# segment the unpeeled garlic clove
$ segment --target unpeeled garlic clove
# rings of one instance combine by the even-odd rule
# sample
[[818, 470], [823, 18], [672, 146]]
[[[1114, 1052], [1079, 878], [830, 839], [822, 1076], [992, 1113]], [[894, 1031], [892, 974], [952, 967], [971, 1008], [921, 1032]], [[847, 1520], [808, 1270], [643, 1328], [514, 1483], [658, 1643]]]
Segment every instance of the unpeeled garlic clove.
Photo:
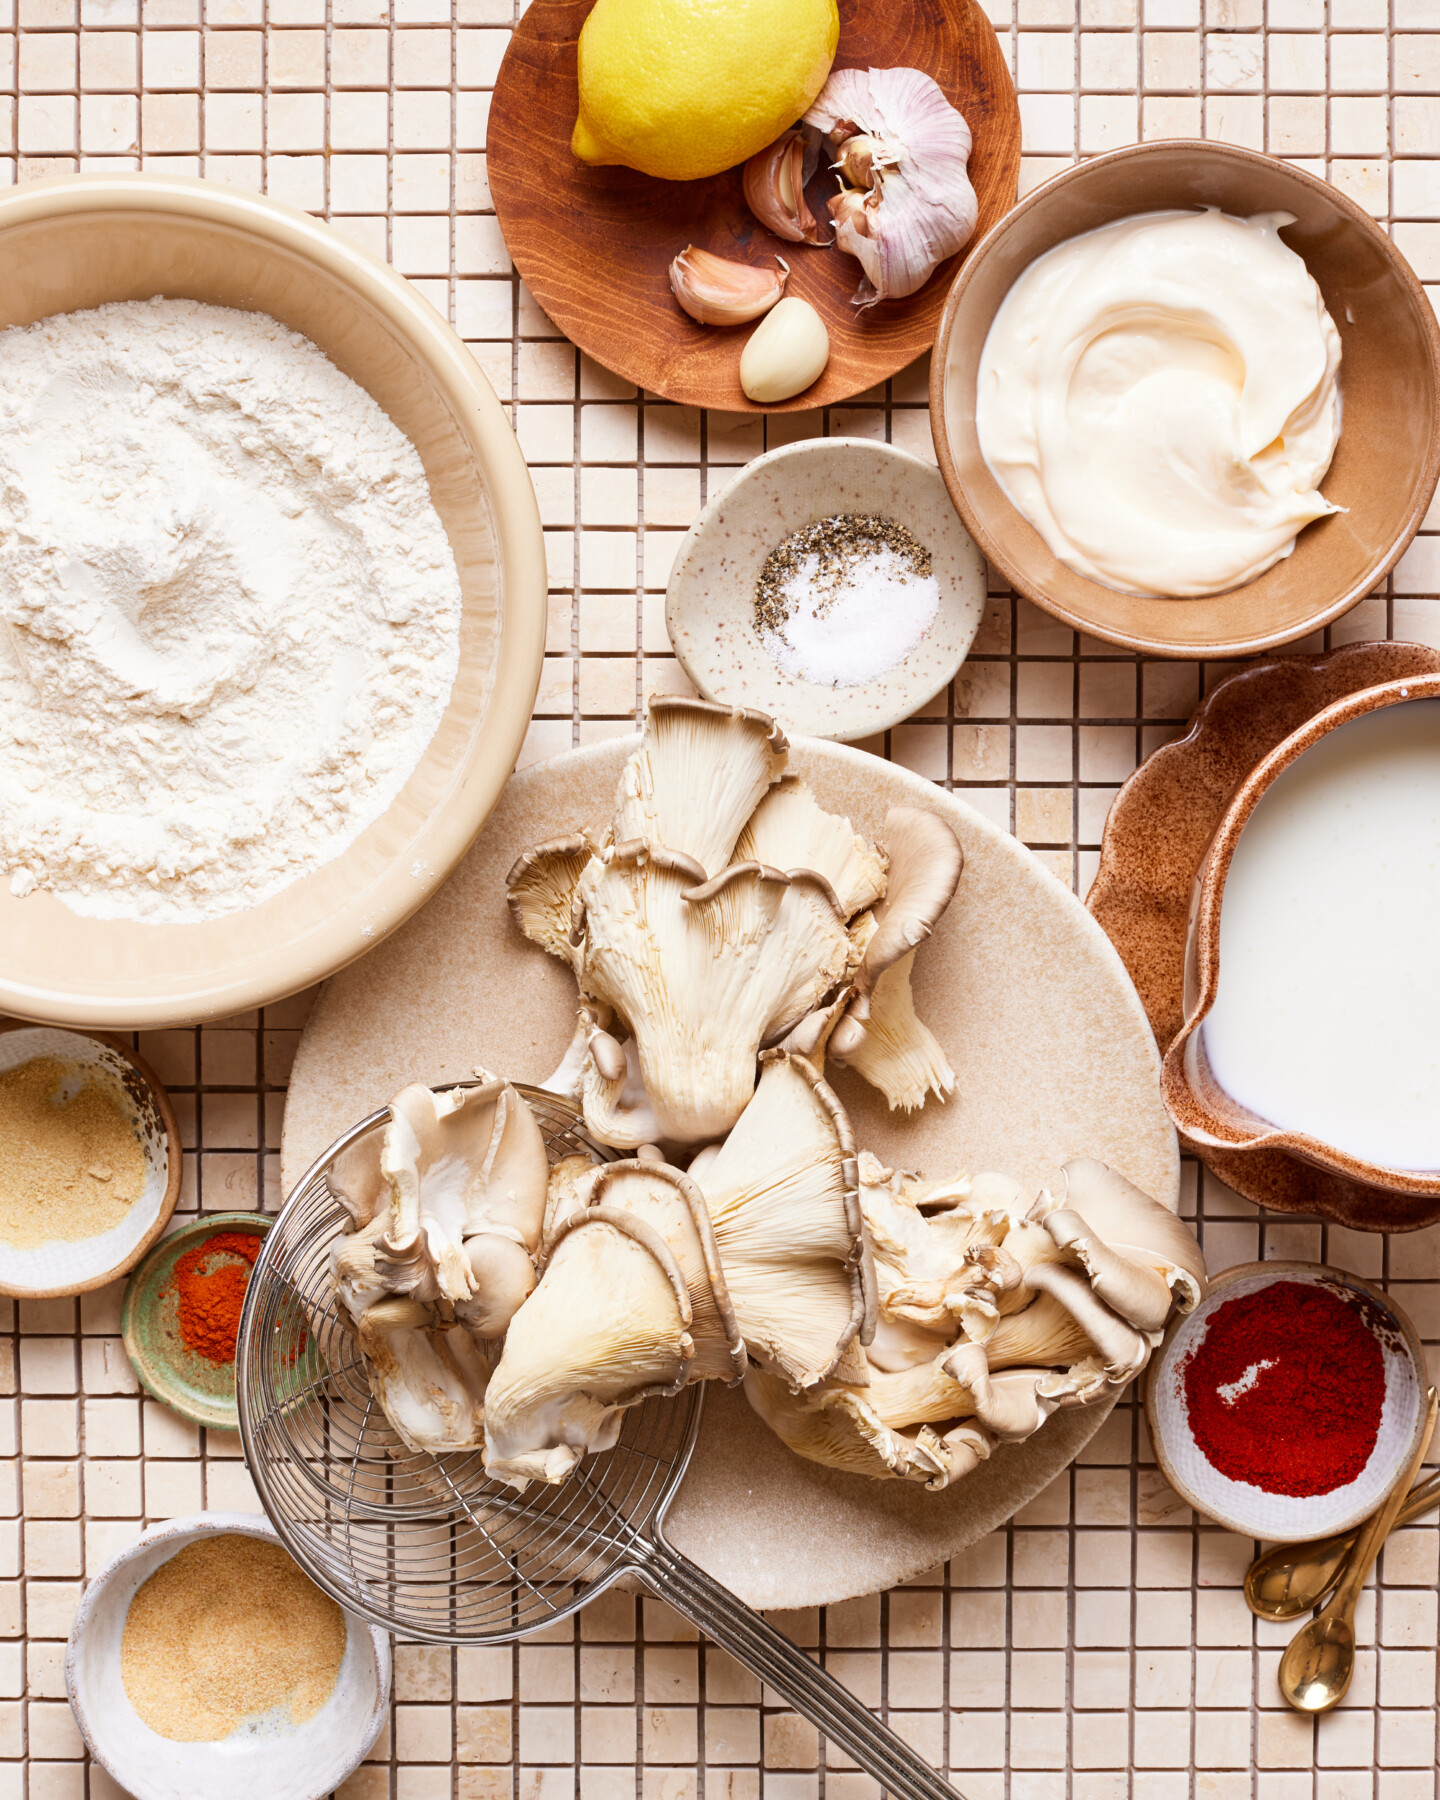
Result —
[[683, 310], [701, 324], [724, 326], [748, 323], [768, 312], [781, 299], [790, 270], [778, 256], [779, 273], [728, 260], [689, 245], [670, 264], [669, 277], [672, 291]]
[[893, 150], [881, 139], [864, 133], [860, 133], [842, 140], [833, 168], [856, 188], [868, 190], [876, 184], [876, 178], [884, 169], [895, 165], [897, 158]]
[[872, 196], [862, 190], [851, 188], [843, 188], [828, 201], [828, 209], [837, 227], [844, 227], [860, 236], [871, 236], [869, 217], [872, 208]]
[[815, 383], [829, 360], [829, 338], [823, 320], [809, 303], [793, 295], [778, 303], [747, 340], [740, 360], [740, 382], [745, 395], [758, 404], [772, 404], [791, 398]]
[[829, 242], [823, 226], [812, 216], [803, 192], [808, 175], [812, 174], [817, 155], [813, 132], [808, 143], [805, 133], [794, 129], [746, 162], [742, 180], [745, 201], [756, 218], [784, 241], [823, 245]]

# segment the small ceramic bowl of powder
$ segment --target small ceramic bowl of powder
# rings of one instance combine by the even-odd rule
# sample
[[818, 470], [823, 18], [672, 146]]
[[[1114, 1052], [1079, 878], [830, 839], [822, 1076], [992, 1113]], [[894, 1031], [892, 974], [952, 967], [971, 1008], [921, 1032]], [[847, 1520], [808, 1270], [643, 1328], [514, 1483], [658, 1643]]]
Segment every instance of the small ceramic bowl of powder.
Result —
[[66, 1655], [66, 1685], [74, 1714], [92, 1755], [135, 1800], [313, 1800], [339, 1786], [367, 1753], [388, 1713], [391, 1664], [388, 1636], [345, 1612], [307, 1578], [262, 1517], [212, 1511], [154, 1527], [110, 1562], [90, 1584], [75, 1618]]
[[0, 1293], [29, 1298], [76, 1294], [104, 1285], [129, 1270], [159, 1236], [173, 1213], [182, 1179], [179, 1132], [167, 1093], [146, 1063], [123, 1043], [51, 1027], [23, 1026], [0, 1032]]
[[1171, 1487], [1199, 1513], [1247, 1537], [1295, 1543], [1351, 1529], [1380, 1505], [1416, 1449], [1425, 1411], [1425, 1354], [1414, 1325], [1387, 1295], [1355, 1275], [1324, 1265], [1281, 1261], [1237, 1266], [1216, 1278], [1203, 1302], [1171, 1326], [1147, 1373], [1145, 1406], [1158, 1462]]
[[796, 443], [754, 460], [700, 515], [681, 546], [668, 584], [666, 620], [673, 646], [687, 674], [707, 700], [765, 709], [793, 732], [845, 740], [865, 738], [909, 717], [952, 679], [970, 649], [983, 612], [986, 587], [983, 559], [958, 518], [936, 468], [888, 444], [834, 437]]

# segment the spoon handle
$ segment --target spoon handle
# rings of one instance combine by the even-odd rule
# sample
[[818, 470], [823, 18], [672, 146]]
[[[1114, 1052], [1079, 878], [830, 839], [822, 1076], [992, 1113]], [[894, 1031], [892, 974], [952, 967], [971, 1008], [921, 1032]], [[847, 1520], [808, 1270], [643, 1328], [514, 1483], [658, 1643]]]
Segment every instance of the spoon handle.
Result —
[[1360, 1528], [1343, 1573], [1321, 1616], [1348, 1613], [1353, 1607], [1373, 1565], [1405, 1504], [1410, 1489], [1430, 1444], [1437, 1418], [1437, 1393], [1432, 1387], [1428, 1394], [1424, 1419], [1415, 1451], [1406, 1472], [1394, 1485], [1386, 1501]]

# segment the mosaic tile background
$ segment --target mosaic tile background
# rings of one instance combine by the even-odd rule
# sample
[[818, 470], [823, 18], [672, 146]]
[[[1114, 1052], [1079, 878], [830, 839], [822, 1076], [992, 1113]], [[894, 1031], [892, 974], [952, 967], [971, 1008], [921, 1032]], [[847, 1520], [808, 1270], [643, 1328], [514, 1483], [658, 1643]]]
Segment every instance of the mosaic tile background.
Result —
[[[930, 454], [924, 364], [843, 408], [761, 424], [639, 397], [561, 339], [513, 275], [487, 198], [484, 149], [488, 96], [514, 17], [508, 0], [0, 0], [0, 182], [81, 170], [157, 168], [258, 188], [317, 214], [403, 271], [452, 319], [512, 412], [546, 519], [551, 581], [548, 659], [524, 759], [632, 729], [642, 695], [684, 687], [663, 632], [663, 587], [677, 541], [705, 499], [753, 454], [803, 435], [862, 433]], [[1137, 1408], [1127, 1403], [1054, 1487], [965, 1557], [889, 1594], [779, 1621], [978, 1800], [1435, 1800], [1439, 1533], [1433, 1520], [1394, 1539], [1362, 1607], [1360, 1672], [1345, 1706], [1317, 1724], [1281, 1707], [1273, 1679], [1285, 1632], [1254, 1624], [1237, 1591], [1254, 1546], [1194, 1521], [1157, 1474]], [[1332, 180], [1387, 224], [1425, 281], [1440, 281], [1440, 0], [1078, 0], [1076, 0], [991, 0], [1021, 93], [1027, 186], [1072, 159], [1144, 137], [1199, 134], [1275, 151]], [[394, 1722], [344, 1800], [868, 1800], [875, 1788], [659, 1603], [611, 1596], [553, 1634], [514, 1649], [397, 1648]], [[112, 1800], [114, 1783], [87, 1764], [63, 1694], [63, 1642], [85, 1579], [145, 1524], [202, 1507], [256, 1507], [235, 1437], [194, 1431], [138, 1395], [118, 1338], [119, 1287], [83, 1298], [0, 1309], [0, 1800]], [[1175, 732], [1224, 667], [1141, 661], [1079, 637], [997, 589], [972, 658], [949, 694], [869, 748], [959, 790], [1084, 893], [1114, 790], [1142, 757]], [[306, 996], [202, 1030], [141, 1035], [140, 1046], [172, 1088], [188, 1144], [183, 1213], [278, 1205], [278, 1144], [288, 1066], [309, 1004]], [[1189, 1165], [1184, 1196], [1215, 1269], [1259, 1256], [1323, 1258], [1385, 1281], [1440, 1348], [1440, 1232], [1385, 1239], [1262, 1214]], [[1440, 644], [1440, 514], [1387, 584], [1326, 634], [1325, 645], [1386, 634]]]

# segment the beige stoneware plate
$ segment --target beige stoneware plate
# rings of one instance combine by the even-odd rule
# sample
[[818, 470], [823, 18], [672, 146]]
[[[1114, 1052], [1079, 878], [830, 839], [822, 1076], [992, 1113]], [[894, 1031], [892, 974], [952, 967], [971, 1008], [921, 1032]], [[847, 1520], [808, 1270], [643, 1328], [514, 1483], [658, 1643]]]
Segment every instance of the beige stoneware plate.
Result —
[[110, 302], [165, 295], [267, 313], [306, 336], [374, 398], [417, 448], [458, 566], [463, 598], [459, 673], [447, 708], [426, 753], [388, 809], [338, 857], [254, 908], [193, 924], [160, 926], [80, 916], [43, 889], [17, 900], [0, 881], [0, 1011], [56, 1023], [125, 1027], [174, 1025], [225, 1016], [301, 989], [364, 952], [415, 910], [462, 855], [508, 776], [528, 722], [542, 659], [546, 584], [542, 534], [532, 485], [505, 415], [465, 345], [407, 281], [301, 212], [231, 188], [169, 175], [74, 176], [21, 185], [0, 197], [0, 329]]
[[[958, 1069], [958, 1093], [907, 1121], [847, 1071], [830, 1071], [864, 1149], [932, 1175], [1000, 1167], [1029, 1183], [1058, 1182], [1061, 1163], [1076, 1153], [1099, 1155], [1170, 1207], [1178, 1196], [1178, 1145], [1158, 1096], [1158, 1054], [1141, 1006], [1113, 948], [1079, 903], [1015, 840], [932, 784], [859, 751], [802, 738], [789, 759], [825, 804], [873, 835], [892, 804], [937, 811], [960, 833], [968, 862], [955, 901], [915, 964], [916, 1003]], [[375, 953], [333, 979], [321, 995], [299, 1049], [287, 1100], [281, 1170], [286, 1191], [339, 1134], [412, 1080], [441, 1081], [467, 1076], [478, 1062], [523, 1082], [544, 1082], [571, 1039], [575, 986], [569, 971], [519, 936], [505, 902], [505, 877], [517, 854], [537, 841], [611, 813], [616, 782], [632, 743], [621, 739], [569, 753], [515, 775], [471, 852], [425, 910]], [[902, 1482], [872, 1482], [794, 1458], [753, 1414], [742, 1395], [714, 1386], [707, 1397], [699, 1448], [666, 1527], [675, 1544], [753, 1606], [791, 1608], [827, 1603], [889, 1587], [953, 1555], [1011, 1515], [1063, 1470], [1103, 1422], [1104, 1409], [1055, 1414], [1027, 1444], [1004, 1447], [972, 1477], [942, 1495]]]
[[[984, 560], [956, 513], [937, 469], [905, 451], [863, 439], [806, 440], [769, 453], [753, 461], [700, 513], [682, 542], [667, 588], [666, 625], [680, 663], [705, 698], [725, 704], [757, 707], [776, 716], [788, 731], [847, 741], [867, 736], [904, 721], [950, 682], [968, 654], [984, 610], [986, 581]], [[756, 585], [769, 552], [796, 530], [839, 512], [879, 516], [904, 526], [929, 550], [941, 594], [936, 617], [920, 642], [900, 664], [867, 683], [839, 688], [811, 682], [782, 670], [771, 657], [752, 622]]]

